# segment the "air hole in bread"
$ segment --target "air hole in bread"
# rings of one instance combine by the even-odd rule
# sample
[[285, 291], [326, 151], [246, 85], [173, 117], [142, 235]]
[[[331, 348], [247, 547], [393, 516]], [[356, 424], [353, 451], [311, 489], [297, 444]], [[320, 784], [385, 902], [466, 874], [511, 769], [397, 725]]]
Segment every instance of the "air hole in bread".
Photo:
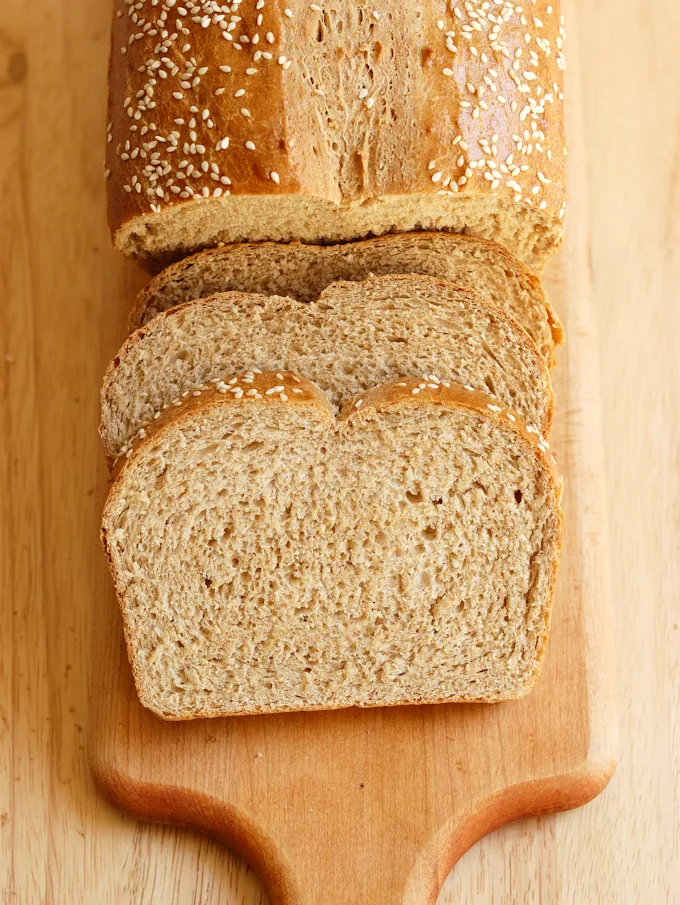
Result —
[[516, 501], [519, 505], [522, 501], [523, 496], [521, 490], [516, 490], [514, 494]]
[[406, 490], [406, 496], [409, 502], [414, 503], [421, 503], [423, 500], [422, 490], [418, 489], [415, 492]]

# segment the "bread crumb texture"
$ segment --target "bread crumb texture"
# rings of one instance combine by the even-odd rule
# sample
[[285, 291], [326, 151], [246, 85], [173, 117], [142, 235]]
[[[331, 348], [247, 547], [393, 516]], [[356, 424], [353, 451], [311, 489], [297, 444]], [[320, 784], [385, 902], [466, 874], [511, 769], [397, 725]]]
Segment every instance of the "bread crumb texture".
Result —
[[144, 325], [157, 314], [183, 303], [223, 292], [234, 291], [291, 297], [301, 301], [314, 301], [332, 282], [364, 280], [371, 275], [420, 274], [439, 278], [477, 292], [484, 298], [511, 314], [529, 334], [550, 367], [555, 364], [555, 347], [565, 340], [558, 318], [547, 299], [540, 282], [517, 258], [497, 243], [473, 237], [439, 232], [420, 232], [385, 236], [366, 240], [325, 246], [299, 243], [241, 243], [205, 250], [168, 267], [154, 278], [137, 297], [129, 321], [130, 333]]
[[431, 277], [410, 274], [369, 278], [365, 281], [332, 283], [315, 302], [305, 303], [289, 298], [231, 292], [188, 303], [156, 317], [128, 339], [108, 369], [103, 383], [101, 433], [109, 461], [116, 456], [131, 436], [161, 408], [197, 386], [255, 364], [261, 369], [293, 369], [318, 384], [337, 408], [349, 396], [399, 377], [435, 373], [439, 379], [468, 383], [498, 398], [547, 436], [554, 408], [549, 371], [532, 340], [513, 318], [472, 291]]
[[243, 0], [224, 5], [210, 0], [116, 0], [113, 34], [106, 172], [109, 185], [110, 223], [118, 248], [129, 255], [151, 260], [177, 256], [220, 241], [270, 240], [336, 241], [412, 229], [447, 229], [499, 240], [538, 270], [560, 244], [564, 211], [563, 53], [564, 29], [558, 0], [458, 0], [434, 5], [385, 0], [379, 5], [343, 0], [323, 5], [294, 0], [285, 9], [273, 0]]
[[253, 370], [202, 390], [163, 412], [120, 465], [103, 514], [103, 535], [122, 609], [130, 658], [142, 704], [166, 718], [443, 701], [498, 701], [525, 694], [537, 679], [547, 640], [562, 531], [558, 481], [541, 441], [504, 408], [478, 392], [430, 379], [404, 379], [351, 399], [336, 419], [319, 389], [291, 372], [257, 373]]

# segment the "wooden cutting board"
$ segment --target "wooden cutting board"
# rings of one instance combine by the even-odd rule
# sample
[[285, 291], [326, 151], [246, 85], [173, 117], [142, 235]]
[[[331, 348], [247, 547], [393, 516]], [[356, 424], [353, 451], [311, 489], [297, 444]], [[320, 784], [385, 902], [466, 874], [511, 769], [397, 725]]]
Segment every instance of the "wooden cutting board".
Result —
[[106, 796], [119, 808], [140, 818], [184, 825], [215, 835], [241, 853], [261, 874], [276, 905], [421, 905], [434, 902], [451, 867], [479, 837], [516, 818], [580, 806], [603, 790], [615, 767], [617, 729], [610, 634], [598, 362], [588, 263], [587, 210], [575, 46], [571, 40], [568, 83], [569, 195], [567, 236], [563, 250], [546, 272], [546, 289], [566, 328], [568, 344], [560, 353], [556, 382], [558, 406], [551, 442], [565, 480], [566, 535], [548, 656], [538, 685], [526, 699], [508, 704], [416, 707], [164, 723], [142, 708], [135, 694], [113, 590], [97, 605], [101, 619], [96, 641], [90, 748], [94, 778]]

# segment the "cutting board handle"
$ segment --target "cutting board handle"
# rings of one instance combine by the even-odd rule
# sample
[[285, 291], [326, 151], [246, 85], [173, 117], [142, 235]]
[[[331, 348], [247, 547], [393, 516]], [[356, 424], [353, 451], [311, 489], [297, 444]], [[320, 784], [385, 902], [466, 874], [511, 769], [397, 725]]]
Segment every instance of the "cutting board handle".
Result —
[[483, 836], [512, 820], [573, 807], [594, 798], [609, 781], [615, 766], [614, 760], [566, 775], [525, 782], [479, 799], [474, 806], [455, 814], [433, 835], [420, 843], [408, 835], [413, 825], [405, 813], [403, 825], [388, 820], [373, 819], [370, 840], [348, 833], [337, 835], [332, 813], [297, 812], [289, 825], [279, 823], [278, 840], [241, 811], [218, 798], [187, 789], [142, 783], [92, 764], [94, 779], [107, 798], [117, 807], [137, 817], [186, 827], [214, 836], [239, 853], [262, 876], [273, 905], [434, 905], [445, 879], [459, 858]]

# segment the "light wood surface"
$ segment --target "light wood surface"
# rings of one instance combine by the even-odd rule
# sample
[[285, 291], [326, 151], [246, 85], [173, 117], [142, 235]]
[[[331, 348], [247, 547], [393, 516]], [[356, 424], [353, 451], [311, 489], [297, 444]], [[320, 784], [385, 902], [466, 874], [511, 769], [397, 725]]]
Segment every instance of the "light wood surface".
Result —
[[[112, 810], [93, 790], [84, 749], [88, 735], [89, 639], [110, 590], [97, 553], [97, 506], [104, 476], [96, 436], [97, 386], [112, 337], [124, 334], [124, 300], [143, 282], [134, 268], [114, 261], [102, 217], [101, 144], [110, 7], [100, 0], [4, 0], [0, 36], [0, 372], [0, 885], [3, 902], [255, 903], [266, 900], [259, 882], [242, 862], [218, 843], [189, 832], [136, 823]], [[591, 203], [591, 246], [600, 335], [615, 628], [623, 753], [612, 785], [594, 802], [579, 811], [521, 822], [492, 834], [468, 852], [447, 881], [439, 902], [672, 903], [678, 896], [678, 706], [680, 694], [677, 540], [679, 508], [677, 298], [680, 287], [679, 202], [680, 57], [675, 50], [680, 10], [675, 0], [603, 0], [597, 4], [578, 0]]]

